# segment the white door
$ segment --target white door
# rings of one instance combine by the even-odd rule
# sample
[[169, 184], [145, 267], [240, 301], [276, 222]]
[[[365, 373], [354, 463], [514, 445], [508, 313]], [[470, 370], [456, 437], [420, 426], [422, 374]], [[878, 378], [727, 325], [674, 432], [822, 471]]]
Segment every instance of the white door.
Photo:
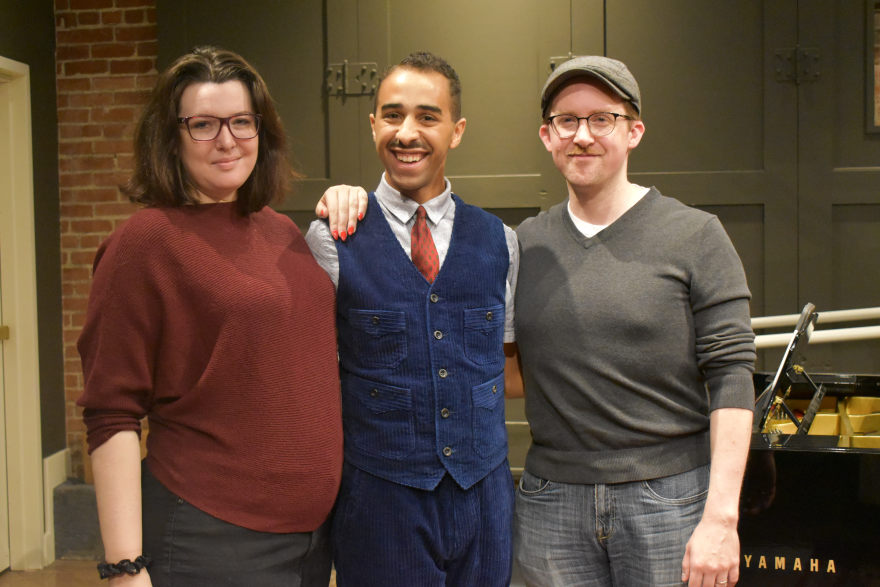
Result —
[[0, 322], [10, 328], [9, 339], [0, 342], [0, 476], [0, 569], [8, 567], [14, 570], [36, 569], [44, 566], [45, 539], [41, 441], [38, 326], [36, 302], [36, 266], [35, 251], [32, 148], [30, 106], [30, 78], [28, 65], [0, 57], [0, 252], [2, 259], [0, 266]]
[[[0, 299], [0, 572], [10, 567], [9, 523], [6, 454], [5, 405], [4, 382], [4, 341], [6, 329], [3, 325], [2, 299]], [[0, 250], [0, 263], [2, 263], [2, 250]]]
[[[3, 312], [2, 297], [0, 297], [0, 570], [4, 570], [10, 567], [9, 518], [9, 509], [7, 478], [6, 445], [4, 374], [4, 355], [6, 334], [7, 330]], [[8, 99], [7, 82], [0, 76], [0, 111], [4, 110]], [[10, 165], [10, 155], [5, 148], [0, 147], [0, 173], [5, 172]], [[10, 141], [8, 125], [0, 124], [0, 145], [8, 145]], [[2, 249], [0, 249], [0, 266], [2, 266]], [[0, 182], [0, 189], [5, 189], [5, 185]]]

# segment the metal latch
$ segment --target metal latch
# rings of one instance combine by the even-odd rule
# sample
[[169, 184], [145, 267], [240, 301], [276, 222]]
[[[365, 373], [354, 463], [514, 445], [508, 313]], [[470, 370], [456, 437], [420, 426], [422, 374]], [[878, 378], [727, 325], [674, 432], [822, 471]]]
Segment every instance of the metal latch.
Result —
[[553, 72], [556, 68], [563, 63], [572, 59], [579, 56], [571, 53], [566, 56], [558, 56], [550, 57], [549, 64], [549, 70], [548, 74]]
[[8, 340], [10, 338], [10, 334], [9, 327], [5, 325], [0, 325], [0, 341], [4, 340]]
[[820, 74], [819, 66], [821, 59], [821, 54], [819, 48], [805, 48], [798, 46], [794, 48], [776, 49], [774, 59], [774, 77], [777, 82], [792, 82], [796, 84], [814, 82], [818, 81]]
[[326, 72], [326, 87], [329, 95], [370, 95], [375, 92], [378, 84], [378, 64], [373, 62], [355, 63], [350, 63], [346, 60], [341, 63], [328, 64]]

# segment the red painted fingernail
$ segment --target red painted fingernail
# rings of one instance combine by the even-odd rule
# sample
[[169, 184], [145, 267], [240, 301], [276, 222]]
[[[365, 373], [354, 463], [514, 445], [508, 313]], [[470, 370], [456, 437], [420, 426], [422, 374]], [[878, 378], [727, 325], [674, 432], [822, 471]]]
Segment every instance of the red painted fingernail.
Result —
[[339, 237], [337, 230], [333, 230], [332, 233], [334, 240], [338, 239], [338, 235]]
[[358, 213], [358, 220], [362, 220], [363, 218], [363, 213], [361, 212], [362, 213]]
[[346, 239], [347, 234], [344, 232], [342, 232], [340, 236], [343, 241], [347, 240]]
[[350, 235], [354, 233], [354, 228], [353, 226], [349, 226], [348, 229], [348, 234]]

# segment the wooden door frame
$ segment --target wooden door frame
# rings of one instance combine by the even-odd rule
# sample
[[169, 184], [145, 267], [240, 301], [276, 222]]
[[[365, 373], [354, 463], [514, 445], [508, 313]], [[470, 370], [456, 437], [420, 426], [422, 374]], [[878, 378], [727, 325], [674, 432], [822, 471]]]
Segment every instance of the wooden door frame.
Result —
[[0, 202], [0, 246], [4, 261], [0, 267], [0, 292], [3, 302], [4, 323], [10, 327], [10, 339], [3, 342], [4, 362], [6, 451], [10, 549], [10, 564], [13, 571], [44, 567], [44, 515], [37, 307], [31, 112], [29, 66], [0, 56], [0, 83], [4, 86], [0, 96], [0, 122], [10, 129], [11, 141], [0, 148]]

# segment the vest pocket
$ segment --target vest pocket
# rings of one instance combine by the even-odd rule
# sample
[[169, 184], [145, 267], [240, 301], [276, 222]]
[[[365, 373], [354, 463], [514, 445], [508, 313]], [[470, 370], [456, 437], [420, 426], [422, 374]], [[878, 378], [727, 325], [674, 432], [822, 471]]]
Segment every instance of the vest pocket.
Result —
[[504, 310], [504, 303], [494, 306], [464, 310], [464, 343], [466, 356], [475, 363], [482, 365], [492, 363], [503, 360]]
[[346, 441], [350, 441], [362, 451], [401, 461], [415, 449], [415, 437], [411, 395], [411, 389], [401, 388], [363, 379], [342, 371], [343, 403], [343, 419]]
[[351, 329], [351, 339], [347, 342], [351, 344], [357, 361], [363, 368], [395, 368], [407, 357], [406, 330], [405, 312], [395, 311], [369, 310], [350, 309], [348, 313], [348, 319]]
[[489, 457], [506, 448], [507, 436], [504, 413], [504, 372], [499, 376], [485, 383], [472, 388], [473, 408], [473, 439], [475, 451], [482, 457]]

